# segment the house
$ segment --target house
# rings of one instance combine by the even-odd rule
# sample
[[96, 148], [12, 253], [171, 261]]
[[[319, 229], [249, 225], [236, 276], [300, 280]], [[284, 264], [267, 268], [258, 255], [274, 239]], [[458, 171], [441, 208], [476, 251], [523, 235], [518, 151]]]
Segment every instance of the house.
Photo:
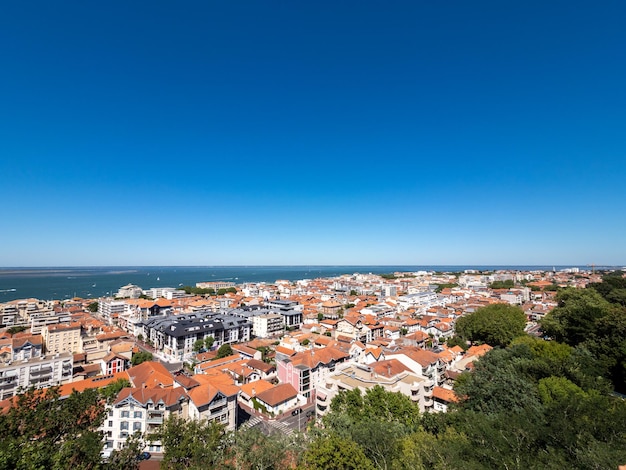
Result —
[[[107, 415], [101, 427], [105, 437], [105, 444], [103, 452], [103, 457], [109, 457], [113, 450], [122, 448], [130, 435], [136, 433], [144, 433], [148, 437], [157, 433], [171, 414], [185, 418], [188, 416], [189, 398], [184, 388], [173, 388], [167, 389], [143, 388], [125, 388], [121, 390], [112, 404], [107, 406]], [[143, 450], [153, 452], [163, 452], [161, 441], [146, 439], [146, 444]]]
[[445, 381], [445, 364], [439, 360], [438, 355], [433, 352], [418, 348], [410, 347], [403, 347], [392, 353], [386, 353], [386, 359], [397, 359], [404, 364], [411, 370], [418, 375], [433, 381], [437, 386]]
[[239, 402], [245, 407], [249, 410], [254, 410], [254, 402], [251, 400], [256, 397], [257, 393], [261, 393], [274, 387], [274, 384], [268, 381], [262, 379], [252, 382], [250, 382], [241, 386], [240, 390], [240, 394], [238, 398]]
[[237, 405], [237, 399], [239, 392], [239, 388], [234, 385], [225, 384], [218, 381], [213, 382], [209, 381], [188, 391], [189, 401], [189, 418], [194, 419], [204, 419], [225, 425], [226, 430], [232, 431], [236, 429]]
[[363, 360], [362, 362], [366, 364], [371, 364], [385, 359], [384, 350], [380, 347], [367, 347], [364, 353]]
[[98, 361], [100, 366], [100, 370], [102, 375], [108, 375], [123, 371], [127, 369], [130, 365], [130, 361], [127, 357], [111, 352], [106, 356]]
[[451, 404], [457, 402], [458, 398], [453, 391], [442, 387], [436, 386], [433, 390], [432, 396], [433, 404], [433, 411], [446, 412]]
[[298, 393], [294, 387], [288, 383], [282, 383], [256, 394], [256, 396], [251, 400], [257, 402], [261, 410], [271, 415], [278, 415], [298, 406], [299, 402], [298, 397]]

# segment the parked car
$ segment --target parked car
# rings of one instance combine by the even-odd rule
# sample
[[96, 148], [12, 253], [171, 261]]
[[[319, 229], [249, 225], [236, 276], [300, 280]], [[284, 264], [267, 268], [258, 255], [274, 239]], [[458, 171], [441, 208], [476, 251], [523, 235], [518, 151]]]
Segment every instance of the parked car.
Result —
[[145, 451], [138, 455], [136, 459], [140, 461], [150, 459], [151, 455], [149, 452], [145, 452]]
[[300, 409], [296, 409], [292, 411], [292, 416], [295, 416], [301, 413], [302, 411], [301, 407]]

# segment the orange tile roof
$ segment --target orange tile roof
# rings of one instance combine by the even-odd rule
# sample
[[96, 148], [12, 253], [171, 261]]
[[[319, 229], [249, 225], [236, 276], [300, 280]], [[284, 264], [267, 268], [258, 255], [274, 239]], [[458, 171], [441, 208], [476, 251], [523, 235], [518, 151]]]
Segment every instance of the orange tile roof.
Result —
[[120, 379], [125, 379], [130, 381], [129, 374], [125, 371], [110, 375], [93, 377], [62, 385], [59, 388], [59, 393], [61, 397], [69, 396], [74, 390], [77, 392], [82, 392], [88, 389], [98, 388], [102, 388]]
[[391, 359], [389, 360], [379, 361], [369, 365], [375, 373], [376, 372], [378, 375], [390, 378], [402, 373], [403, 372], [410, 372], [410, 369], [403, 364], [397, 359]]
[[297, 397], [297, 392], [293, 386], [288, 383], [283, 383], [257, 394], [257, 399], [273, 407], [277, 406], [289, 400]]
[[329, 346], [324, 348], [318, 348], [296, 354], [290, 358], [291, 362], [295, 365], [302, 365], [312, 369], [316, 367], [320, 364], [328, 364], [334, 361], [348, 358], [350, 355], [334, 347]]
[[291, 349], [284, 347], [280, 346], [276, 346], [275, 349], [276, 352], [279, 353], [289, 356], [293, 356], [295, 353], [295, 351]]
[[182, 398], [187, 398], [188, 396], [186, 391], [181, 387], [169, 389], [155, 388], [145, 388], [125, 388], [121, 390], [114, 402], [116, 404], [131, 396], [140, 403], [144, 405], [151, 401], [155, 403], [162, 401], [167, 406], [175, 405]]
[[241, 392], [246, 395], [250, 397], [256, 396], [258, 394], [270, 389], [274, 387], [273, 384], [265, 380], [261, 379], [256, 381], [250, 382], [241, 386]]
[[432, 396], [442, 401], [450, 403], [454, 402], [458, 402], [458, 398], [453, 390], [449, 390], [438, 386], [434, 386]]
[[164, 365], [159, 362], [152, 361], [148, 361], [142, 363], [127, 370], [129, 376], [132, 384], [136, 387], [145, 387], [149, 388], [162, 387], [172, 387], [174, 382], [173, 375], [166, 369]]

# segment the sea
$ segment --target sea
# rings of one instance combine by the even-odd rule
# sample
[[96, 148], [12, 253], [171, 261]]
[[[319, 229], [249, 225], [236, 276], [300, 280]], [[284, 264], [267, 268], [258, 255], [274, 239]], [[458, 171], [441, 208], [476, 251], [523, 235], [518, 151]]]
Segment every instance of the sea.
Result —
[[[503, 270], [558, 270], [574, 266], [416, 266], [368, 266], [361, 265], [357, 266], [189, 266], [97, 267], [14, 267], [0, 268], [0, 303], [18, 299], [63, 300], [76, 297], [96, 299], [105, 296], [113, 295], [124, 285], [133, 284], [143, 288], [193, 286], [198, 282], [229, 281], [236, 284], [251, 283], [273, 283], [277, 280], [295, 280], [337, 277], [344, 274], [362, 273], [383, 274], [397, 272], [435, 271], [440, 272], [460, 272], [471, 269], [484, 271]], [[587, 267], [577, 266], [581, 269], [590, 269]]]

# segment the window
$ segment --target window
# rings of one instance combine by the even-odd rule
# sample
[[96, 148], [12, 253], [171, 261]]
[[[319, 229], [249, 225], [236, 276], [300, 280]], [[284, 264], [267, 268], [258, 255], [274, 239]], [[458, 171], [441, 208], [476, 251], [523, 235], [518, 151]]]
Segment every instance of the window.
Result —
[[133, 431], [141, 431], [141, 422], [134, 422], [133, 425]]
[[134, 411], [134, 413], [133, 417], [136, 418], [142, 418], [142, 412], [140, 411]]
[[128, 418], [129, 416], [129, 411], [125, 410], [121, 412], [121, 417], [124, 418]]
[[128, 430], [129, 428], [129, 423], [126, 421], [124, 421], [120, 423], [120, 430]]
[[113, 426], [113, 422], [114, 421], [110, 420], [108, 422], [108, 427], [112, 427]]

